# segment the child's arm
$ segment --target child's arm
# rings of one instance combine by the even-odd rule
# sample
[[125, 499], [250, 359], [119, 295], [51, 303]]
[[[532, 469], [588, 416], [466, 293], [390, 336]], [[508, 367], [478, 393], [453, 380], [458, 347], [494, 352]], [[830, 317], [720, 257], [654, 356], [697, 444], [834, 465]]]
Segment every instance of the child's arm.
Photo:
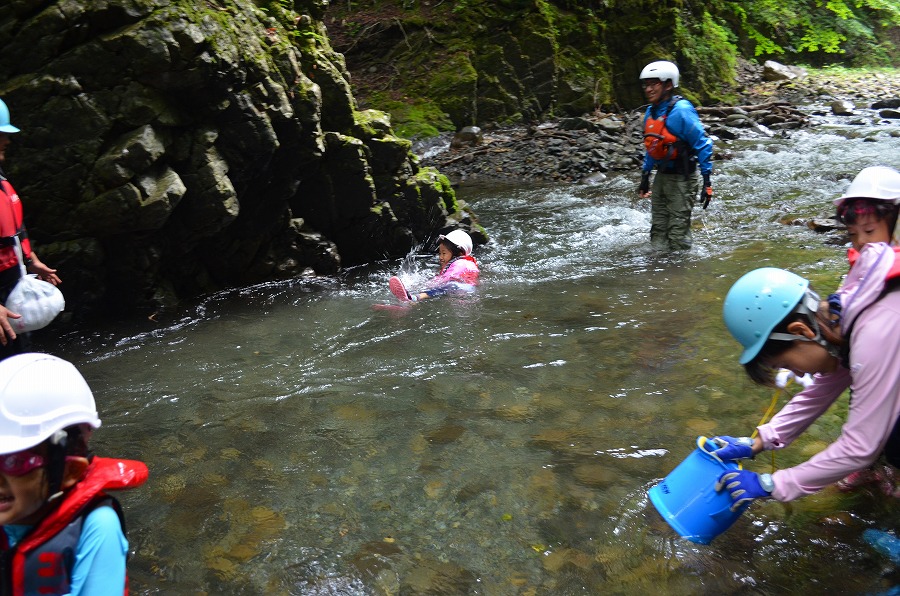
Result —
[[128, 543], [123, 533], [118, 516], [111, 506], [100, 506], [87, 515], [78, 544], [71, 585], [71, 596], [120, 595], [124, 592], [126, 572], [126, 557], [128, 549]]

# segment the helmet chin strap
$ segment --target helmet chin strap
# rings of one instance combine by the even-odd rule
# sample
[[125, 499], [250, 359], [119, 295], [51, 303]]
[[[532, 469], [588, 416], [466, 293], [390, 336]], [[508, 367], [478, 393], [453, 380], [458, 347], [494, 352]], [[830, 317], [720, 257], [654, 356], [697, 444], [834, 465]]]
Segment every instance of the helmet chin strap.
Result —
[[784, 341], [808, 341], [816, 343], [825, 349], [833, 358], [841, 358], [841, 347], [830, 343], [823, 337], [817, 316], [820, 300], [819, 296], [811, 290], [807, 289], [803, 297], [791, 313], [795, 313], [805, 315], [809, 321], [811, 327], [815, 333], [814, 337], [810, 338], [800, 335], [785, 333], [770, 333], [769, 339]]
[[68, 435], [66, 431], [61, 429], [51, 435], [48, 457], [49, 461], [47, 467], [49, 488], [47, 502], [49, 503], [60, 497], [64, 494], [61, 488], [65, 470], [66, 456]]

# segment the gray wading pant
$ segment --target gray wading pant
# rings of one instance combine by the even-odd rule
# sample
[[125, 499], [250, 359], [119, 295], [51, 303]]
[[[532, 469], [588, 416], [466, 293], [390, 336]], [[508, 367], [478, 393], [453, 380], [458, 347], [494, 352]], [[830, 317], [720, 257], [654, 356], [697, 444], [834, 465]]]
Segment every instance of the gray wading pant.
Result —
[[652, 247], [661, 250], [689, 250], [692, 244], [691, 227], [691, 218], [694, 202], [699, 192], [700, 176], [696, 170], [686, 178], [683, 174], [656, 173], [652, 184], [651, 207], [651, 226], [650, 237]]

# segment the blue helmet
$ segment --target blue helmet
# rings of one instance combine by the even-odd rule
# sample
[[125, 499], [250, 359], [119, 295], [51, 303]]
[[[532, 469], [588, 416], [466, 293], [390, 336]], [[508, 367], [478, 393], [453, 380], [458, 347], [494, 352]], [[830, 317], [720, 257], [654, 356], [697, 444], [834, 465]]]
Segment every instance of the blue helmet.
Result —
[[731, 334], [744, 348], [739, 360], [740, 364], [745, 364], [755, 358], [776, 326], [795, 310], [807, 293], [809, 281], [791, 272], [779, 268], [766, 267], [751, 271], [740, 278], [731, 288], [726, 296], [723, 308], [724, 321]]
[[0, 99], [0, 132], [5, 133], [16, 133], [21, 130], [14, 126], [10, 122], [10, 115], [8, 107], [2, 99]]

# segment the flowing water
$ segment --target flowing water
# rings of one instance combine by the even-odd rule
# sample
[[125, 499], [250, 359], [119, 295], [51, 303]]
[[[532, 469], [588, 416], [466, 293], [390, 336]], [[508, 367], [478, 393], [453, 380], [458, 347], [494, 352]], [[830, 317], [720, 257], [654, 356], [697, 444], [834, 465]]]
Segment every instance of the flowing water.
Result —
[[[692, 594], [879, 593], [900, 582], [898, 571], [861, 539], [864, 528], [898, 529], [898, 504], [868, 490], [842, 495], [832, 489], [791, 503], [757, 503], [709, 547], [679, 539], [649, 503], [646, 492], [691, 452], [698, 435], [749, 434], [770, 403], [771, 392], [749, 384], [736, 360], [739, 350], [721, 323], [722, 296], [741, 274], [762, 265], [785, 267], [809, 277], [824, 294], [833, 289], [846, 268], [843, 248], [827, 237], [782, 221], [832, 213], [831, 202], [862, 167], [877, 164], [900, 166], [898, 126], [823, 126], [809, 132], [741, 141], [730, 146], [734, 159], [716, 162], [716, 196], [708, 211], [695, 210], [695, 248], [686, 254], [659, 255], [648, 249], [649, 204], [634, 200], [637, 172], [613, 176], [602, 186], [462, 188], [458, 193], [476, 210], [492, 241], [475, 252], [482, 265], [482, 285], [475, 296], [436, 299], [401, 312], [372, 310], [372, 304], [393, 302], [386, 280], [397, 271], [414, 287], [436, 272], [436, 258], [415, 256], [349, 272], [338, 280], [302, 279], [226, 291], [176, 313], [53, 337], [36, 333], [39, 346], [75, 362], [94, 389], [103, 422], [93, 441], [97, 454], [143, 459], [152, 471], [147, 486], [121, 494], [129, 524], [132, 593], [339, 594]], [[844, 398], [774, 462], [782, 467], [801, 462], [837, 436], [847, 406]], [[767, 455], [749, 465], [762, 472], [773, 464]]]

